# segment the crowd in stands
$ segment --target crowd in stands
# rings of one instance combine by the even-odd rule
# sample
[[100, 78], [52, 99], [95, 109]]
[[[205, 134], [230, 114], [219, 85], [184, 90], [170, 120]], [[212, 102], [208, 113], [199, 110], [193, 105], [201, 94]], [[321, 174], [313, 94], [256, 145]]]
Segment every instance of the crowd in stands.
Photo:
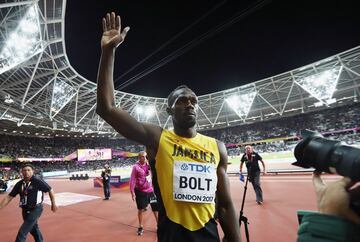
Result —
[[[90, 161], [79, 163], [75, 161], [45, 161], [31, 162], [35, 168], [35, 172], [40, 175], [44, 172], [59, 171], [66, 171], [70, 172], [83, 171], [93, 171], [98, 170], [103, 168], [105, 164], [109, 164], [113, 168], [119, 168], [131, 166], [137, 161], [136, 157], [131, 158], [124, 158], [108, 160], [100, 160]], [[13, 179], [17, 177], [20, 174], [17, 172], [20, 168], [22, 163], [14, 161], [9, 163], [0, 163], [0, 177], [9, 176]], [[10, 168], [10, 171], [1, 170], [1, 169], [5, 167]]]
[[[211, 136], [228, 144], [257, 143], [256, 148], [258, 152], [274, 152], [292, 150], [297, 142], [301, 130], [308, 129], [320, 132], [326, 137], [343, 141], [350, 145], [360, 145], [360, 130], [355, 130], [356, 128], [360, 129], [360, 104], [358, 103], [349, 106], [344, 106], [336, 108], [323, 110], [319, 112], [306, 113], [284, 118], [249, 124], [240, 125], [235, 127], [213, 130], [208, 130], [201, 133]], [[268, 139], [283, 137], [294, 137], [294, 139], [284, 140], [269, 142], [258, 142]], [[229, 155], [236, 153], [243, 152], [242, 148], [238, 149], [229, 149]], [[352, 131], [345, 131], [338, 133], [335, 132], [346, 129], [355, 129]]]
[[78, 149], [84, 149], [107, 148], [118, 149], [129, 152], [134, 152], [136, 153], [143, 150], [143, 146], [140, 146], [126, 139], [90, 138], [54, 137], [32, 137], [13, 135], [0, 135], [0, 154], [10, 156], [16, 158], [26, 157], [43, 158], [61, 158], [72, 153]]
[[[289, 117], [254, 123], [240, 125], [238, 126], [214, 130], [200, 131], [202, 133], [213, 137], [224, 142], [226, 145], [235, 144], [237, 145], [228, 149], [228, 155], [233, 156], [243, 153], [243, 144], [255, 143], [257, 152], [276, 152], [293, 150], [299, 139], [300, 130], [309, 129], [324, 133], [325, 131], [325, 137], [329, 137], [337, 140], [341, 140], [351, 145], [360, 145], [360, 104], [356, 103], [354, 105], [322, 110], [318, 112], [307, 113]], [[78, 149], [111, 148], [136, 153], [144, 149], [144, 147], [125, 139], [92, 138], [51, 137], [45, 138], [8, 135], [0, 135], [0, 155], [11, 156], [15, 160], [20, 157], [47, 158], [61, 158], [74, 152]], [[114, 157], [109, 161], [89, 161], [81, 164], [74, 161], [34, 162], [39, 170], [43, 172], [58, 170], [76, 171], [101, 169], [105, 163], [109, 163], [111, 167], [132, 165], [137, 158], [129, 159]], [[18, 169], [18, 163], [14, 162], [10, 163], [0, 163], [0, 168], [9, 165], [14, 169]], [[286, 138], [274, 141], [264, 140], [275, 138]], [[343, 131], [347, 128], [352, 130]], [[0, 177], [3, 172], [0, 170]]]

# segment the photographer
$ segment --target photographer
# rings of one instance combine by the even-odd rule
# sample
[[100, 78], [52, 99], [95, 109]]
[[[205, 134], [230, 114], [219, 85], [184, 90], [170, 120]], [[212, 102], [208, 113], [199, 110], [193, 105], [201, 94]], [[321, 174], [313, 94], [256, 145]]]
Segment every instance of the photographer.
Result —
[[252, 146], [248, 145], [245, 148], [245, 152], [242, 157], [241, 159], [240, 168], [240, 174], [242, 174], [242, 170], [244, 162], [245, 162], [248, 172], [249, 177], [249, 181], [252, 183], [254, 190], [256, 194], [256, 200], [257, 204], [261, 205], [263, 202], [263, 193], [261, 188], [260, 179], [260, 168], [258, 162], [260, 161], [262, 165], [264, 174], [266, 174], [265, 166], [264, 162], [262, 158], [258, 153], [254, 151]]
[[[350, 207], [350, 197], [349, 193], [350, 189], [354, 183], [348, 178], [343, 178], [340, 180], [326, 185], [322, 180], [318, 173], [314, 173], [313, 182], [317, 197], [317, 202], [319, 213], [310, 213], [304, 216], [298, 231], [298, 242], [310, 242], [308, 241], [317, 242], [351, 242], [360, 241], [360, 216], [353, 211]], [[357, 188], [351, 189], [352, 194], [360, 194], [360, 188], [358, 185]]]
[[105, 196], [104, 200], [109, 200], [110, 196], [110, 186], [111, 170], [109, 166], [109, 164], [105, 164], [104, 167], [104, 169], [101, 174], [102, 179], [103, 183], [104, 195]]

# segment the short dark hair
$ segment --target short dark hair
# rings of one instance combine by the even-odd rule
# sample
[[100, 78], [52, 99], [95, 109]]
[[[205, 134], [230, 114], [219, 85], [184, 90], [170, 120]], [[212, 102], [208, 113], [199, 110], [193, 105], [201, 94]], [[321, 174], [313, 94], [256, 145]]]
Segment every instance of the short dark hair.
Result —
[[20, 168], [21, 170], [26, 167], [31, 167], [34, 171], [35, 167], [30, 163], [25, 163], [23, 164], [22, 164]]
[[184, 85], [181, 85], [177, 87], [168, 95], [167, 99], [168, 103], [168, 107], [171, 107], [172, 106], [174, 101], [176, 101], [173, 98], [174, 93], [178, 90], [181, 89], [188, 89], [193, 92], [192, 89], [191, 90], [188, 86]]

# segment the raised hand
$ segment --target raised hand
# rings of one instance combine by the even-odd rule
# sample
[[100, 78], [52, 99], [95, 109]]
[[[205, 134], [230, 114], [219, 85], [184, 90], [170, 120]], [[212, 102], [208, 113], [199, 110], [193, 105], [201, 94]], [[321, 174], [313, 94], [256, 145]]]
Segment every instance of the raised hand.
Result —
[[119, 15], [117, 16], [116, 17], [114, 12], [110, 13], [112, 14], [107, 13], [105, 18], [102, 19], [103, 33], [101, 41], [101, 48], [104, 49], [114, 49], [118, 47], [124, 40], [130, 28], [131, 27], [126, 27], [121, 32], [121, 19]]

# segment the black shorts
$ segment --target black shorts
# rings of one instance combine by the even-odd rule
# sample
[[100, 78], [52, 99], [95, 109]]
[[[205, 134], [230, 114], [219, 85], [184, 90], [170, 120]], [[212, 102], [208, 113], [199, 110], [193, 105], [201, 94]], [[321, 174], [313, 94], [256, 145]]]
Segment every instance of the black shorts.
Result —
[[137, 206], [137, 209], [144, 209], [148, 206], [149, 202], [153, 211], [158, 211], [158, 209], [156, 197], [154, 193], [152, 192], [148, 193], [139, 191], [140, 190], [135, 189], [135, 194], [136, 198], [135, 198]]
[[174, 222], [165, 216], [166, 217], [159, 218], [158, 228], [157, 232], [158, 242], [185, 242], [183, 241], [190, 242], [220, 242], [217, 225], [216, 221], [214, 219], [210, 219], [202, 228], [194, 231], [190, 231], [181, 225]]

